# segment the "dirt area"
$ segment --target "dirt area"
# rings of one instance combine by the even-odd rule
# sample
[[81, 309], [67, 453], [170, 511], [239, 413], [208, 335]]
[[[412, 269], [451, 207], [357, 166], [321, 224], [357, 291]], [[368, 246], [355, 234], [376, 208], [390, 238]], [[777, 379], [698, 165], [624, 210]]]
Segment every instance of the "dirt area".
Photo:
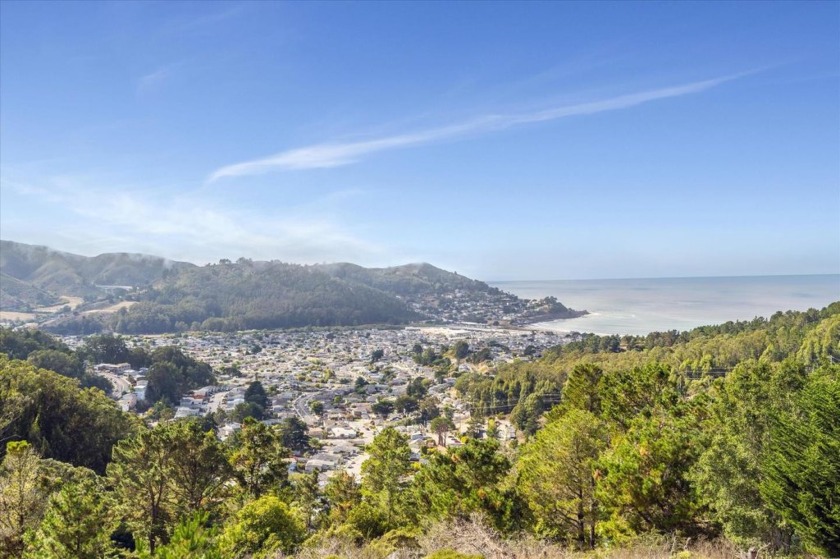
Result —
[[136, 304], [136, 301], [123, 301], [107, 307], [100, 309], [95, 309], [83, 312], [82, 314], [88, 315], [89, 314], [114, 313], [124, 308], [129, 308], [135, 304]]

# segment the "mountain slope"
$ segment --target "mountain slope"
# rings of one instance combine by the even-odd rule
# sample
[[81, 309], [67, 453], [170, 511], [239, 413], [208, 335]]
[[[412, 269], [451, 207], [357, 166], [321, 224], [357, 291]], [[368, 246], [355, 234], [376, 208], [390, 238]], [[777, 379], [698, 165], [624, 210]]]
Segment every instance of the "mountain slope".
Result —
[[343, 263], [318, 265], [317, 268], [335, 277], [364, 284], [400, 296], [436, 295], [460, 290], [489, 293], [500, 293], [499, 289], [491, 287], [485, 283], [443, 270], [427, 263], [417, 263], [385, 268], [364, 268], [355, 264]]
[[[182, 331], [187, 329], [230, 330], [318, 326], [351, 326], [367, 324], [401, 324], [421, 320], [440, 322], [521, 323], [578, 316], [586, 312], [568, 309], [552, 298], [536, 301], [524, 300], [481, 282], [423, 263], [384, 268], [366, 268], [348, 263], [305, 266], [278, 262], [256, 262], [243, 258], [234, 263], [227, 260], [202, 267], [152, 256], [118, 253], [89, 257], [55, 251], [45, 247], [2, 241], [0, 248], [0, 309], [21, 311], [37, 305], [57, 303], [58, 296], [76, 295], [86, 298], [87, 304], [73, 311], [38, 317], [43, 327], [62, 334], [86, 334], [104, 330], [138, 334]], [[138, 287], [130, 293], [116, 293], [113, 286]]]
[[[24, 302], [32, 299], [43, 300], [45, 291], [54, 301], [60, 294], [91, 298], [103, 293], [99, 286], [147, 286], [172, 271], [195, 266], [184, 262], [175, 262], [153, 256], [123, 253], [112, 253], [89, 257], [58, 251], [46, 247], [1, 240], [0, 245], [0, 271], [3, 275], [0, 284], [0, 294], [3, 310], [18, 310]], [[21, 297], [26, 285], [30, 287], [28, 296]]]

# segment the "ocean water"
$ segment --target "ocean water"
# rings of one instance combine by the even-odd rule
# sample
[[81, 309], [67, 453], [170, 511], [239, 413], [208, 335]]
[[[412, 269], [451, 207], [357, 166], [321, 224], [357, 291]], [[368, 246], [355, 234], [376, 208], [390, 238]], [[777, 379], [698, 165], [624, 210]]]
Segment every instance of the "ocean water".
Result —
[[770, 316], [777, 311], [819, 309], [840, 299], [840, 275], [803, 275], [799, 276], [779, 276], [589, 280], [531, 281], [495, 282], [491, 285], [521, 297], [533, 299], [554, 296], [566, 306], [578, 310], [585, 309], [592, 314], [583, 317], [542, 323], [535, 326], [560, 332], [590, 332], [603, 335], [622, 334], [643, 335], [652, 331], [687, 330], [700, 326]]

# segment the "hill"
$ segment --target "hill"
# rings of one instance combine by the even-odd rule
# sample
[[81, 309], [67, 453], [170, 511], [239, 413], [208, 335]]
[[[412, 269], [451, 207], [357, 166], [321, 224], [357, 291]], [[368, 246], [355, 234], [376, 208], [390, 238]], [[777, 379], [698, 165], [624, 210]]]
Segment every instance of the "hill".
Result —
[[147, 286], [160, 279], [168, 272], [195, 266], [184, 262], [175, 262], [159, 257], [139, 254], [119, 253], [110, 253], [89, 257], [58, 251], [46, 247], [1, 240], [0, 245], [0, 272], [2, 276], [0, 283], [0, 298], [3, 310], [29, 310], [26, 306], [58, 303], [59, 296], [76, 296], [88, 299], [96, 299], [112, 286], [129, 287]]
[[191, 329], [228, 330], [322, 326], [352, 326], [364, 324], [403, 324], [416, 321], [497, 323], [516, 324], [578, 316], [586, 312], [570, 310], [552, 298], [536, 301], [522, 299], [481, 282], [423, 263], [384, 268], [367, 268], [348, 263], [305, 266], [274, 261], [264, 262], [242, 259], [201, 266], [144, 255], [118, 253], [89, 257], [54, 251], [46, 247], [3, 241], [0, 250], [2, 311], [29, 311], [36, 305], [58, 304], [60, 295], [84, 297], [87, 303], [69, 312], [58, 307], [50, 312], [59, 314], [39, 315], [43, 327], [61, 334], [86, 334], [109, 330], [124, 333], [161, 333]]
[[386, 268], [365, 268], [351, 263], [336, 263], [316, 266], [322, 271], [334, 277], [367, 285], [395, 295], [406, 297], [429, 295], [441, 295], [454, 290], [460, 290], [499, 294], [500, 290], [489, 286], [483, 282], [465, 277], [455, 273], [446, 271], [427, 263], [418, 263]]
[[54, 294], [39, 288], [32, 284], [14, 277], [3, 272], [0, 272], [0, 309], [19, 311], [26, 311], [32, 308], [50, 305], [58, 304], [59, 300]]

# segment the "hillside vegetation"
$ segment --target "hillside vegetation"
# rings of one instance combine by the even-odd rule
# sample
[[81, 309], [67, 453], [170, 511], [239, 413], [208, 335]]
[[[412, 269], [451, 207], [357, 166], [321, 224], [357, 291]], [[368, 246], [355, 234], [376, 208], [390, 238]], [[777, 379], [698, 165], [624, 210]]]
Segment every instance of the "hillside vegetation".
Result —
[[40, 315], [42, 327], [55, 333], [83, 335], [104, 332], [147, 334], [193, 330], [235, 331], [244, 329], [402, 324], [415, 321], [502, 323], [514, 324], [579, 316], [586, 312], [568, 309], [553, 297], [538, 301], [524, 300], [483, 283], [424, 263], [384, 268], [366, 268], [346, 263], [305, 266], [274, 261], [257, 262], [242, 258], [234, 262], [227, 260], [201, 267], [150, 256], [123, 254], [106, 254], [91, 258], [3, 240], [0, 246], [0, 309], [8, 311], [29, 311], [38, 305], [59, 304], [59, 296], [74, 295], [85, 297], [88, 303], [71, 311], [54, 309]]
[[[407, 437], [392, 427], [381, 430], [368, 447], [360, 481], [339, 472], [322, 488], [315, 474], [289, 474], [282, 428], [246, 419], [239, 434], [223, 443], [213, 437], [211, 418], [133, 426], [95, 389], [81, 389], [76, 382], [23, 361], [0, 357], [0, 435], [10, 440], [0, 472], [0, 555], [11, 557], [102, 557], [112, 553], [133, 558], [358, 557], [516, 558], [572, 556], [593, 549], [598, 557], [731, 557], [752, 546], [763, 555], [840, 556], [840, 363], [840, 302], [820, 311], [779, 313], [769, 320], [727, 324], [681, 334], [667, 333], [618, 341], [591, 338], [555, 350], [535, 363], [510, 365], [485, 375], [464, 375], [456, 387], [473, 405], [476, 420], [460, 446], [427, 448], [421, 462], [413, 462]], [[496, 420], [509, 412], [522, 431], [517, 442], [504, 443], [496, 437]], [[33, 333], [32, 338], [12, 338], [8, 346], [19, 352], [51, 344], [50, 338]], [[123, 351], [108, 337], [92, 339], [86, 351]], [[112, 448], [107, 465], [89, 460]]]
[[137, 254], [119, 253], [104, 254], [94, 257], [88, 257], [53, 250], [47, 247], [30, 245], [4, 240], [0, 242], [0, 271], [3, 275], [0, 284], [0, 301], [2, 310], [29, 310], [32, 305], [58, 304], [60, 295], [70, 295], [96, 299], [103, 292], [98, 286], [146, 286], [161, 278], [168, 271], [193, 267], [192, 264], [171, 261], [158, 257]]

